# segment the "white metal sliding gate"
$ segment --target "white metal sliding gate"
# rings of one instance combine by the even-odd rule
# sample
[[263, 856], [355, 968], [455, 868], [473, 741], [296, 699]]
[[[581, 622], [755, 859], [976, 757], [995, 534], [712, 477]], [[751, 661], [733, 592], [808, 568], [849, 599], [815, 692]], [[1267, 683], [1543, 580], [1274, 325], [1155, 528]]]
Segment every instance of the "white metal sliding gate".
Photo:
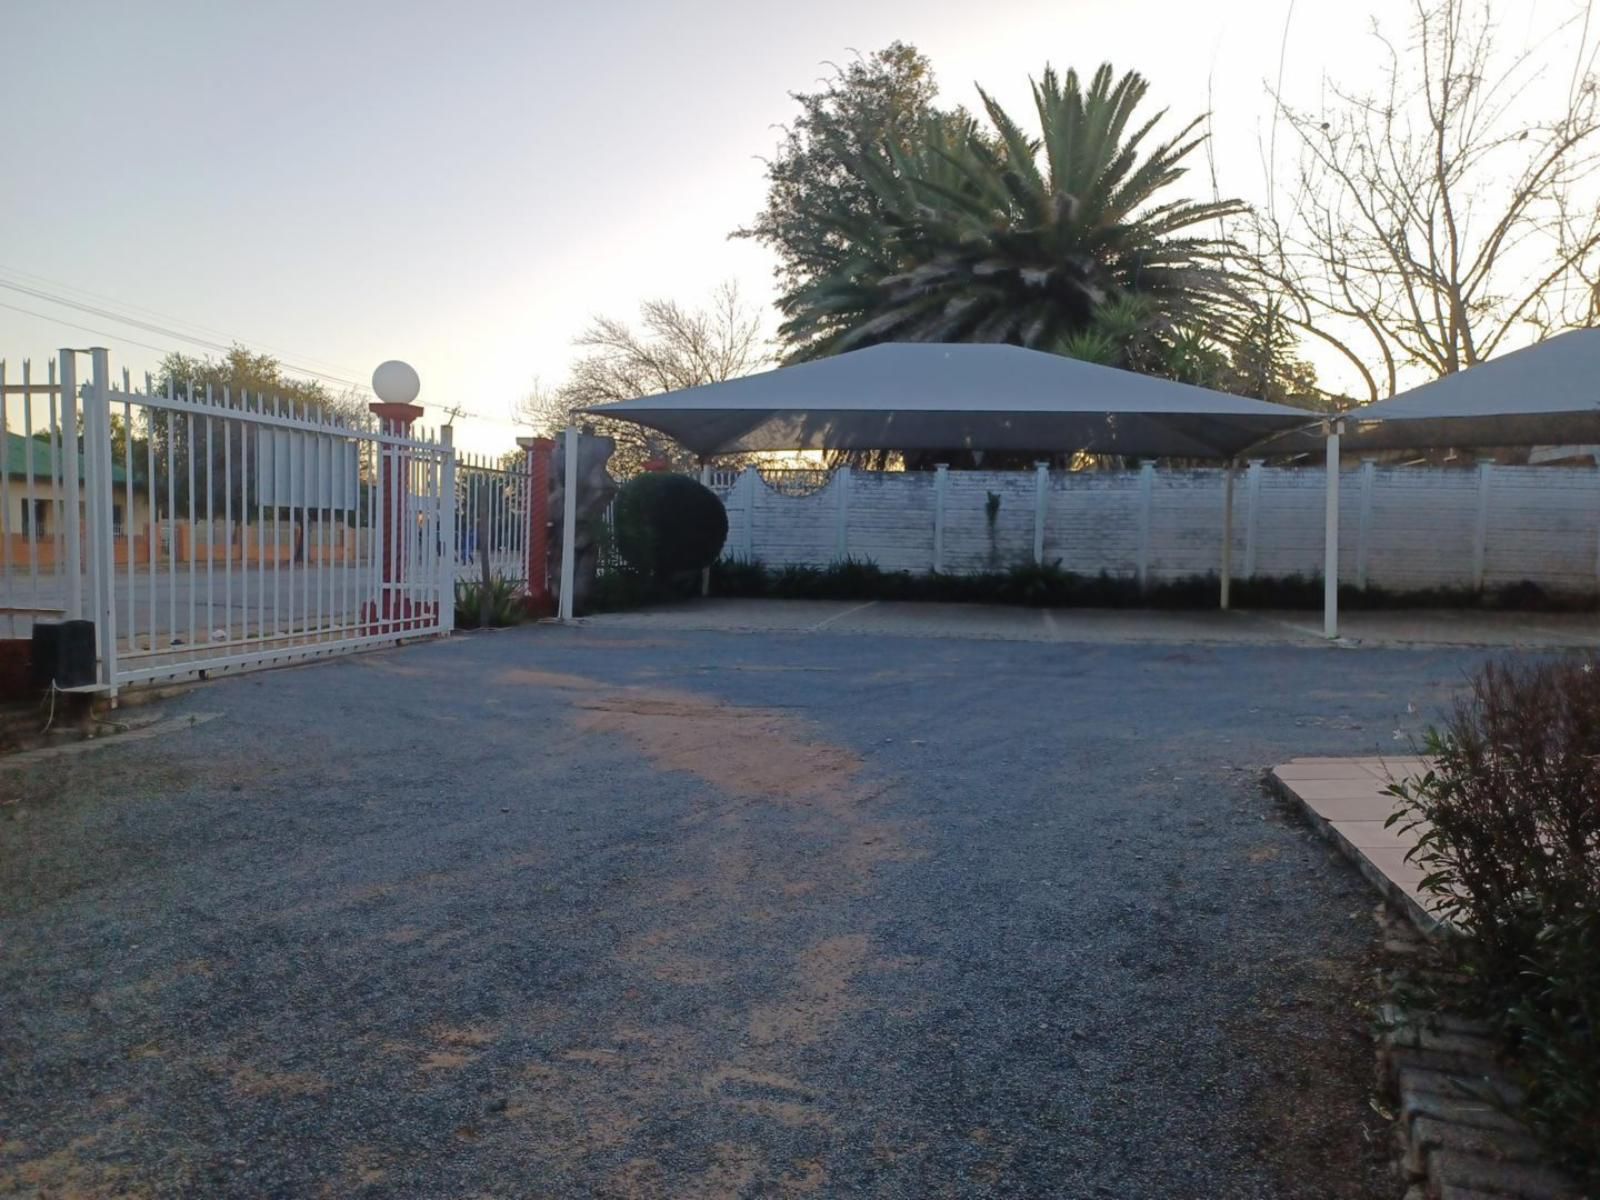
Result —
[[[82, 594], [74, 594], [77, 572], [68, 571], [66, 608], [95, 621], [102, 688], [298, 660], [446, 632], [453, 626], [454, 458], [447, 426], [440, 439], [367, 420], [346, 422], [312, 406], [224, 388], [134, 389], [126, 375], [113, 387], [105, 350], [93, 350], [91, 386], [82, 391], [84, 501]], [[77, 416], [74, 353], [61, 358], [62, 426], [73, 429]]]

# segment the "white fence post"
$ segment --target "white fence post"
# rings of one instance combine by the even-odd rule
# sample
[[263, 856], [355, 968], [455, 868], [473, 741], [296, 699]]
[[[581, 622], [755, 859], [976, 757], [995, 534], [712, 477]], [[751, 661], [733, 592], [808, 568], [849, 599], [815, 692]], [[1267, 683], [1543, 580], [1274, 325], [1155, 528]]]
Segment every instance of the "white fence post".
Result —
[[1035, 503], [1033, 545], [1033, 560], [1036, 565], [1042, 565], [1044, 557], [1045, 531], [1049, 490], [1049, 462], [1041, 461], [1035, 463]]
[[561, 621], [573, 620], [573, 589], [575, 577], [575, 551], [578, 461], [578, 429], [570, 425], [565, 432], [565, 448], [562, 525], [563, 535], [561, 558], [561, 586], [558, 615]]
[[[1595, 578], [1597, 590], [1600, 590], [1600, 528], [1597, 528], [1595, 542], [1596, 557], [1595, 562]], [[1595, 458], [1596, 473], [1591, 477], [1596, 481], [1596, 485], [1600, 485], [1600, 455]]]
[[1474, 534], [1472, 586], [1475, 591], [1482, 591], [1485, 582], [1488, 521], [1493, 463], [1492, 459], [1481, 459], [1478, 464], [1477, 508]]
[[65, 597], [65, 614], [68, 619], [81, 619], [84, 615], [82, 589], [82, 572], [79, 463], [77, 428], [78, 402], [75, 351], [63, 347], [58, 353], [61, 409], [60, 425], [57, 431], [61, 477], [61, 504], [66, 546], [64, 569]]
[[440, 427], [439, 434], [441, 461], [439, 536], [439, 552], [444, 560], [436, 564], [442, 581], [439, 598], [441, 631], [447, 635], [453, 632], [457, 573], [456, 555], [459, 542], [457, 526], [456, 467], [452, 424], [446, 423]]
[[1248, 465], [1246, 483], [1245, 544], [1244, 553], [1243, 577], [1253, 579], [1257, 571], [1258, 523], [1259, 503], [1262, 483], [1263, 465], [1262, 460], [1251, 460]]
[[[710, 487], [712, 476], [711, 468], [708, 461], [702, 459], [700, 464], [699, 481], [703, 487]], [[709, 565], [701, 571], [700, 592], [702, 597], [709, 596], [711, 571]]]
[[948, 485], [948, 464], [935, 464], [934, 491], [934, 518], [933, 571], [937, 573], [944, 571], [944, 541], [946, 500]]
[[1375, 484], [1375, 460], [1366, 459], [1362, 462], [1360, 476], [1360, 500], [1356, 568], [1356, 584], [1359, 589], [1366, 590], [1368, 581], [1368, 562]]
[[842, 562], [848, 558], [848, 535], [849, 497], [851, 481], [851, 470], [849, 466], [842, 466], [836, 472], [834, 481], [837, 490], [835, 559]]
[[740, 478], [740, 489], [743, 493], [744, 505], [744, 525], [742, 541], [743, 558], [747, 562], [754, 561], [754, 524], [756, 501], [761, 482], [756, 466], [750, 465], [744, 468]]
[[1141, 462], [1138, 489], [1138, 537], [1137, 570], [1138, 585], [1141, 593], [1148, 589], [1151, 548], [1151, 515], [1155, 465], [1152, 461]]
[[98, 347], [91, 350], [92, 388], [85, 402], [85, 518], [90, 534], [90, 573], [99, 656], [99, 683], [114, 689], [117, 672], [117, 633], [114, 596], [115, 542], [109, 392], [110, 388], [108, 350]]
[[1225, 611], [1230, 609], [1231, 599], [1233, 532], [1234, 485], [1236, 460], [1229, 458], [1226, 463], [1223, 479], [1223, 512], [1219, 607]]

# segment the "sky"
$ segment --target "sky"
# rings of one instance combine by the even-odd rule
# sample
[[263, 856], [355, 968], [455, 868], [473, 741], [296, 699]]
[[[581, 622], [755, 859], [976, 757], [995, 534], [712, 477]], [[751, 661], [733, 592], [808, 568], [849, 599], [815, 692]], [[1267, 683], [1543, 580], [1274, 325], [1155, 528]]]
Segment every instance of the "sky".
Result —
[[[1016, 115], [1031, 115], [1027, 81], [1047, 63], [1088, 72], [1104, 60], [1149, 77], [1151, 107], [1170, 107], [1173, 126], [1211, 108], [1221, 192], [1258, 202], [1267, 194], [1272, 81], [1299, 105], [1318, 104], [1326, 74], [1359, 82], [1373, 71], [1372, 16], [1401, 31], [1401, 0], [913, 0], [493, 2], [486, 0], [194, 0], [3, 0], [0, 4], [0, 280], [161, 326], [155, 333], [0, 285], [0, 358], [42, 362], [60, 346], [108, 345], [115, 369], [150, 370], [167, 349], [204, 352], [173, 332], [275, 352], [285, 363], [364, 383], [379, 361], [401, 357], [417, 367], [430, 424], [458, 405], [457, 444], [490, 454], [511, 448], [518, 404], [536, 382], [559, 384], [574, 354], [572, 342], [596, 313], [627, 317], [651, 297], [697, 304], [728, 279], [771, 315], [773, 258], [759, 245], [727, 236], [757, 212], [765, 192], [762, 163], [796, 109], [787, 93], [813, 88], [832, 63], [904, 39], [932, 59], [944, 102], [974, 105], [979, 81]], [[1511, 35], [1570, 16], [1585, 0], [1497, 0], [1496, 15]], [[1292, 166], [1292, 148], [1280, 133], [1276, 169]]]

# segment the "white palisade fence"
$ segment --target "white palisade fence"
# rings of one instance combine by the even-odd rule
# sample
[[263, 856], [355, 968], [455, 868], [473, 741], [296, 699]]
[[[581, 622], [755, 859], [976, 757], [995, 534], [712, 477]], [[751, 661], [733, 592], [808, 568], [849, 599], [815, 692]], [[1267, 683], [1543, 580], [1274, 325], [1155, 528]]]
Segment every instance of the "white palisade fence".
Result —
[[[1149, 464], [1137, 469], [1105, 472], [985, 471], [878, 472], [838, 469], [825, 483], [754, 468], [712, 482], [728, 509], [730, 529], [724, 555], [774, 566], [828, 564], [849, 557], [893, 570], [971, 573], [1042, 560], [1085, 575], [1107, 574], [1158, 583], [1220, 570], [1224, 473], [1219, 469], [1159, 469]], [[1436, 587], [1491, 587], [1528, 581], [1569, 594], [1600, 592], [1600, 472], [1591, 467], [1513, 466], [1484, 463], [1454, 467], [1385, 466], [1365, 461], [1341, 471], [1340, 580], [1402, 591]], [[1325, 476], [1320, 468], [1275, 468], [1254, 462], [1236, 477], [1231, 567], [1235, 578], [1320, 575], [1323, 561]]]
[[39, 373], [28, 359], [13, 365], [0, 358], [0, 638], [27, 638], [35, 620], [58, 620], [65, 615], [65, 588], [57, 582], [66, 557], [65, 463], [60, 435], [59, 390], [54, 359]]

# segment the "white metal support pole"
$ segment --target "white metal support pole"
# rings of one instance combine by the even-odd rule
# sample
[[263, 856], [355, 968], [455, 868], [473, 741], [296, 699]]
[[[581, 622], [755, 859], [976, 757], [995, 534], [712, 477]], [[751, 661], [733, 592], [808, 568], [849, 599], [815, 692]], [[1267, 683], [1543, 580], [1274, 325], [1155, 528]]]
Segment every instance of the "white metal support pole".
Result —
[[578, 497], [578, 429], [570, 425], [565, 431], [565, 450], [562, 519], [561, 576], [558, 616], [561, 621], [571, 621], [573, 617], [573, 591], [575, 579], [575, 556], [576, 512]]
[[92, 389], [86, 404], [86, 470], [89, 480], [87, 521], [91, 530], [91, 567], [100, 671], [99, 683], [114, 690], [117, 672], [117, 629], [114, 592], [115, 566], [114, 494], [109, 400], [110, 380], [108, 349], [97, 347], [91, 349]]
[[[702, 486], [709, 487], [711, 480], [711, 468], [707, 460], [702, 458], [700, 462], [699, 481]], [[702, 569], [701, 576], [701, 597], [708, 597], [710, 592], [711, 571], [709, 566]]]
[[1151, 542], [1151, 520], [1155, 465], [1149, 460], [1141, 464], [1138, 487], [1138, 526], [1137, 570], [1138, 586], [1141, 594], [1148, 589]]
[[943, 571], [944, 559], [945, 510], [948, 485], [948, 465], [940, 463], [935, 465], [934, 490], [934, 519], [933, 572], [938, 573]]
[[1229, 610], [1231, 601], [1234, 489], [1236, 459], [1229, 458], [1226, 464], [1223, 477], [1223, 507], [1220, 593], [1219, 604], [1221, 611]]
[[443, 633], [449, 635], [454, 629], [456, 567], [455, 558], [457, 539], [456, 457], [453, 447], [453, 426], [447, 422], [439, 428], [439, 452], [441, 456], [438, 532], [434, 549], [438, 558], [435, 564], [438, 580], [439, 624]]
[[65, 538], [65, 614], [68, 619], [83, 619], [82, 571], [79, 464], [77, 427], [78, 405], [75, 350], [64, 348], [59, 351], [60, 423], [58, 433], [62, 480], [62, 509]]
[[835, 560], [843, 563], [848, 557], [848, 541], [849, 497], [851, 481], [851, 469], [847, 465], [839, 468], [834, 477], [834, 485], [837, 489], [836, 498], [836, 537]]
[[1049, 490], [1049, 461], [1041, 461], [1035, 463], [1035, 504], [1033, 546], [1033, 560], [1036, 565], [1042, 565], [1044, 558], [1045, 532]]
[[1343, 427], [1343, 419], [1335, 419], [1327, 423], [1325, 497], [1324, 632], [1329, 639], [1338, 638], [1339, 484], [1340, 444]]

